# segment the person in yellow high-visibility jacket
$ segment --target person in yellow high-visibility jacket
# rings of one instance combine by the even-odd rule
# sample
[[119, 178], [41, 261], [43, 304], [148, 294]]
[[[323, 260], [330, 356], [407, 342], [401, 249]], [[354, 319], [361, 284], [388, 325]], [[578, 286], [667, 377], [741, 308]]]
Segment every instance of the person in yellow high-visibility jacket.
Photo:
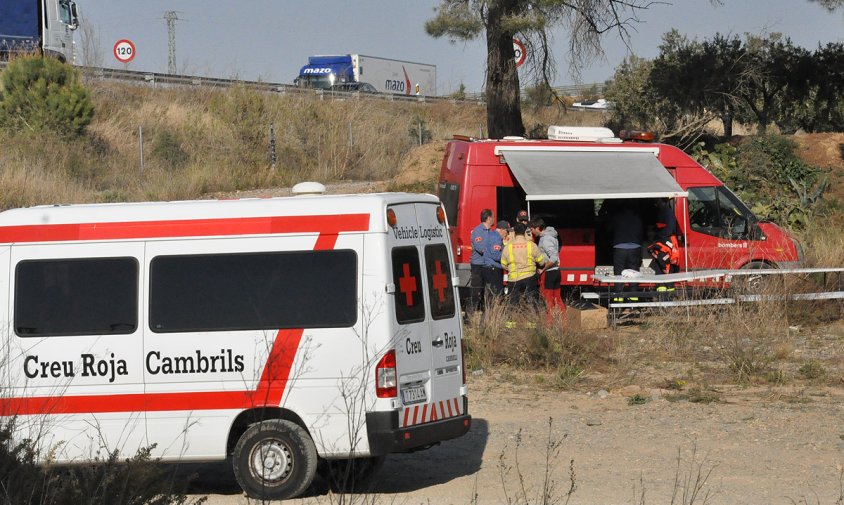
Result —
[[501, 256], [501, 264], [508, 272], [508, 296], [510, 303], [514, 305], [526, 300], [533, 304], [539, 304], [539, 293], [537, 272], [542, 272], [551, 265], [538, 246], [526, 238], [525, 234], [527, 227], [524, 223], [518, 222], [514, 226], [514, 235], [511, 241], [505, 246]]

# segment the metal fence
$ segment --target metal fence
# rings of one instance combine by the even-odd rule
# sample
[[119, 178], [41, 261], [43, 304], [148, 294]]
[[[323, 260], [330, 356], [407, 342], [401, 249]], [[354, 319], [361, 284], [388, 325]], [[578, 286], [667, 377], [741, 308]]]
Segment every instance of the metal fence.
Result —
[[[466, 94], [465, 98], [459, 99], [448, 96], [401, 95], [389, 93], [371, 93], [307, 89], [298, 87], [291, 84], [185, 75], [181, 75], [107, 68], [79, 66], [84, 78], [88, 80], [113, 81], [156, 87], [182, 87], [199, 86], [224, 88], [238, 85], [257, 90], [280, 93], [293, 93], [316, 96], [322, 99], [342, 99], [373, 98], [391, 101], [416, 102], [437, 102], [446, 101], [466, 103], [484, 103], [484, 92]], [[553, 88], [558, 94], [568, 96], [580, 96], [593, 93], [601, 95], [605, 89], [605, 83], [583, 84], [562, 86]], [[0, 61], [0, 69], [4, 68], [8, 62]]]

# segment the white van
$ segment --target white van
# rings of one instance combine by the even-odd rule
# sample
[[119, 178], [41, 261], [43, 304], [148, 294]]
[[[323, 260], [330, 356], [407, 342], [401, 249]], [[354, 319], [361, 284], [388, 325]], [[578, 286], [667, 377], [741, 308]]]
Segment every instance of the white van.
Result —
[[376, 458], [389, 453], [416, 450], [465, 434], [470, 426], [461, 343], [462, 331], [448, 231], [443, 208], [435, 196], [396, 193], [215, 201], [46, 206], [0, 212], [0, 285], [0, 319], [10, 322], [3, 343], [0, 414], [14, 420], [22, 438], [37, 435], [43, 449], [60, 462], [86, 461], [118, 449], [121, 456], [133, 456], [139, 447], [155, 445], [153, 456], [178, 461], [215, 461], [232, 457], [235, 476], [248, 496], [266, 499], [293, 497], [306, 490], [314, 477], [318, 459]]

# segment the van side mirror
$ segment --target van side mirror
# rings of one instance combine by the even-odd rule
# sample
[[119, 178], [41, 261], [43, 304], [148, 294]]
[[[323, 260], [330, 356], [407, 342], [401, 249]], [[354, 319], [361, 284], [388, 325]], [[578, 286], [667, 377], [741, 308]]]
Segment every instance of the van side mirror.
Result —
[[751, 240], [758, 241], [763, 241], [767, 239], [766, 235], [764, 233], [756, 220], [754, 219], [750, 224], [750, 231], [749, 235]]

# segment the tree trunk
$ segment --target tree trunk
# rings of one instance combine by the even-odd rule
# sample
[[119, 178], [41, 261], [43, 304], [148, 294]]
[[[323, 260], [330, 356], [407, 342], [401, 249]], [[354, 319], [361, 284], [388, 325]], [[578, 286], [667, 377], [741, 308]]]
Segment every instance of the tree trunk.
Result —
[[488, 51], [486, 85], [485, 93], [487, 104], [487, 119], [488, 137], [493, 138], [501, 138], [508, 135], [523, 136], [525, 131], [521, 115], [519, 80], [515, 62], [515, 54], [512, 41], [513, 34], [502, 29], [502, 18], [517, 11], [517, 0], [500, 0], [490, 2], [486, 30]]
[[729, 110], [721, 116], [724, 130], [724, 137], [728, 140], [732, 138], [733, 134], [733, 113]]

